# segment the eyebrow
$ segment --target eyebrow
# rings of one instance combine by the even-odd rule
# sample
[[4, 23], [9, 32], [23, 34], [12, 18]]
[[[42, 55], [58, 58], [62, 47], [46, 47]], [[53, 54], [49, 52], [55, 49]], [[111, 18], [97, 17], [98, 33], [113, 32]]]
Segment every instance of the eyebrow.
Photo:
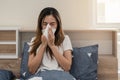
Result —
[[[52, 22], [48, 24], [55, 23], [56, 23], [56, 22]], [[42, 23], [46, 23], [48, 22], [44, 22]]]

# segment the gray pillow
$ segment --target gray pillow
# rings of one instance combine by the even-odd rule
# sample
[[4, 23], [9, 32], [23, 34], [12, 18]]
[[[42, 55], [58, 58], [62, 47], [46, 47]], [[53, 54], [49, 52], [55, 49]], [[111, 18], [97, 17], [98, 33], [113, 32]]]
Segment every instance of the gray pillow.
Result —
[[29, 46], [27, 42], [24, 42], [24, 45], [22, 55], [21, 65], [20, 70], [20, 78], [23, 79], [27, 79], [30, 75], [31, 77], [31, 75], [28, 70], [28, 61], [29, 53], [28, 52]]
[[0, 80], [12, 80], [16, 77], [15, 76], [12, 71], [6, 70], [0, 70]]
[[92, 46], [87, 46], [79, 48], [73, 48], [73, 59], [72, 62], [73, 60], [70, 72], [77, 80], [97, 80], [97, 68], [98, 54], [98, 45], [90, 45]]

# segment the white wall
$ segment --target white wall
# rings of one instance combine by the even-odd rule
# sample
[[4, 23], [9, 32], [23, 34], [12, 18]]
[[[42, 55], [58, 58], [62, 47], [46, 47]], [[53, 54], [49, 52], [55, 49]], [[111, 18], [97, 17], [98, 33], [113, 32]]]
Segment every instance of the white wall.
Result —
[[63, 28], [66, 29], [78, 29], [82, 27], [89, 27], [91, 26], [93, 22], [92, 17], [92, 1], [90, 0], [0, 0], [0, 26], [16, 26], [16, 25], [21, 27], [22, 29], [26, 28], [26, 30], [29, 26], [29, 29], [35, 29], [37, 25], [37, 19], [39, 14], [41, 10], [42, 9], [49, 6], [55, 7], [60, 12], [63, 24]]

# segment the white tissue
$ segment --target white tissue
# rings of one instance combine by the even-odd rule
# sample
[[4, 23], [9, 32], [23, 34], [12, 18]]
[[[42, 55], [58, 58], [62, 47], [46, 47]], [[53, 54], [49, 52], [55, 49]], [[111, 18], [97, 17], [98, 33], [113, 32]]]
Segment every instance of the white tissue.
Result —
[[53, 28], [52, 29], [53, 34], [55, 34], [56, 30], [57, 29]]
[[[43, 30], [42, 31], [43, 35], [45, 35], [45, 36], [48, 40], [48, 31], [51, 26], [48, 24], [47, 24], [46, 28]], [[55, 33], [56, 29], [54, 28], [52, 28], [53, 35]]]
[[43, 80], [42, 77], [32, 77], [34, 78], [27, 79], [30, 80]]
[[43, 36], [44, 34], [48, 40], [48, 31], [50, 27], [50, 25], [48, 24], [43, 32]]

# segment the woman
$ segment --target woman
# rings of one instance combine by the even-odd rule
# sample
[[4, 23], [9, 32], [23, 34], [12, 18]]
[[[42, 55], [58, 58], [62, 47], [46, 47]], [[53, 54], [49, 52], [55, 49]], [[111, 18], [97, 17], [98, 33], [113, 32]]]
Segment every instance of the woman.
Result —
[[[43, 71], [52, 71], [52, 70], [64, 72], [68, 72], [70, 70], [72, 62], [72, 53], [71, 55], [72, 49], [71, 42], [68, 36], [66, 35], [64, 35], [64, 33], [62, 29], [62, 25], [59, 13], [58, 12], [55, 8], [49, 7], [45, 8], [41, 11], [41, 12], [38, 19], [38, 24], [37, 28], [36, 35], [31, 41], [32, 45], [30, 46], [29, 53], [29, 58], [28, 62], [29, 72], [33, 75]], [[47, 26], [48, 27], [49, 26], [48, 31], [48, 35], [47, 37], [44, 33]]]

